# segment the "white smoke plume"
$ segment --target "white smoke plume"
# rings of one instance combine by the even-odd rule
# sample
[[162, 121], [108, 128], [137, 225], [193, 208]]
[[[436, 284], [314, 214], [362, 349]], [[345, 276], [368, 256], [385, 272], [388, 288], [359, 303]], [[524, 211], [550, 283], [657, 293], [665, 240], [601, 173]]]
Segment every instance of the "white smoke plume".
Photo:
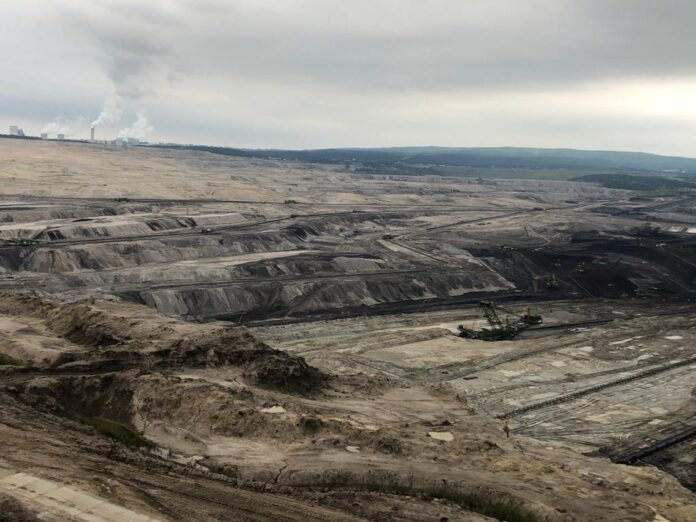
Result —
[[96, 127], [102, 125], [115, 124], [121, 121], [123, 110], [121, 107], [121, 99], [112, 91], [107, 94], [102, 110], [98, 116], [97, 119], [92, 122], [91, 127]]
[[155, 129], [150, 125], [146, 116], [142, 113], [138, 113], [136, 119], [130, 127], [126, 128], [119, 132], [119, 138], [126, 139], [134, 138], [140, 140], [145, 140], [149, 134], [151, 134]]
[[53, 121], [45, 125], [40, 133], [53, 134], [62, 134], [67, 137], [72, 135], [73, 133], [72, 129], [68, 126], [67, 122], [64, 122], [62, 118], [58, 117]]

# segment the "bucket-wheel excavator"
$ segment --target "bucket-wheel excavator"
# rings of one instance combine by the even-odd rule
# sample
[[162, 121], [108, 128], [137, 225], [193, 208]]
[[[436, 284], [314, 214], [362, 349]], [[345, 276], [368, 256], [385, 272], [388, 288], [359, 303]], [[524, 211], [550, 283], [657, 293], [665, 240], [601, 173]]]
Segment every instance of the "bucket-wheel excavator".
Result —
[[[477, 329], [471, 328], [461, 325], [458, 328], [460, 337], [488, 341], [510, 340], [515, 338], [523, 331], [533, 326], [541, 324], [543, 321], [541, 315], [532, 314], [528, 307], [523, 314], [519, 314], [511, 310], [495, 305], [489, 301], [482, 301], [478, 303], [482, 310], [484, 316], [488, 323], [488, 327]], [[502, 320], [495, 309], [497, 308], [509, 314]]]

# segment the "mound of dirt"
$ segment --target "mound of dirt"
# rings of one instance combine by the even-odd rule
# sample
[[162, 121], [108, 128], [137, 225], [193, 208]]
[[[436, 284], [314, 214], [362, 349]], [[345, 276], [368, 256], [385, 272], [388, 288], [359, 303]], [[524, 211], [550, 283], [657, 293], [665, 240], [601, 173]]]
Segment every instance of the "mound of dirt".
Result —
[[303, 358], [295, 356], [279, 351], [273, 351], [255, 359], [248, 364], [245, 375], [254, 380], [258, 385], [289, 391], [305, 393], [321, 388], [327, 377], [317, 369], [307, 364]]
[[15, 397], [39, 410], [76, 420], [86, 417], [106, 417], [114, 421], [130, 424], [133, 413], [132, 398], [133, 394], [131, 387], [134, 377], [134, 373], [75, 376], [48, 376], [31, 379], [12, 388]]
[[357, 434], [356, 430], [337, 422], [326, 424], [300, 407], [295, 412], [281, 415], [266, 414], [263, 409], [275, 393], [245, 386], [231, 387], [195, 378], [184, 378], [158, 373], [142, 373], [129, 371], [96, 375], [28, 377], [25, 382], [17, 383], [9, 389], [13, 397], [37, 410], [84, 424], [87, 419], [98, 419], [123, 426], [139, 436], [149, 438], [164, 446], [171, 444], [190, 450], [205, 451], [203, 440], [221, 436], [259, 441], [272, 439], [278, 443], [294, 443], [315, 438], [324, 427], [329, 435], [343, 432]]
[[173, 329], [169, 327], [167, 319], [144, 307], [124, 305], [114, 302], [92, 299], [82, 302], [74, 303], [60, 307], [47, 315], [47, 324], [51, 330], [77, 344], [94, 347], [102, 348], [125, 344], [130, 341], [137, 341], [140, 345], [173, 333]]
[[306, 393], [320, 388], [329, 377], [307, 364], [303, 358], [270, 347], [256, 338], [245, 327], [226, 325], [196, 325], [169, 318], [150, 308], [137, 304], [95, 299], [57, 306], [33, 296], [19, 295], [2, 295], [0, 299], [0, 311], [16, 315], [26, 314], [42, 320], [48, 330], [60, 337], [89, 350], [75, 354], [64, 354], [53, 366], [74, 370], [110, 371], [132, 369], [214, 368], [228, 366], [238, 366], [252, 382], [265, 387], [292, 392]]
[[58, 307], [55, 304], [32, 293], [18, 293], [0, 292], [0, 314], [15, 316], [37, 316], [41, 317], [45, 316]]

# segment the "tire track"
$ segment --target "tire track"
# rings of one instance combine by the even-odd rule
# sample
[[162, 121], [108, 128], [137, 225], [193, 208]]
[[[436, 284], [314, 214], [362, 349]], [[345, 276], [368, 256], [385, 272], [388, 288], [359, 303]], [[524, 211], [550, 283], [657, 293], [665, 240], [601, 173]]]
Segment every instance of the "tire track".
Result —
[[689, 358], [652, 368], [629, 376], [604, 383], [566, 394], [561, 395], [551, 399], [535, 403], [519, 408], [495, 415], [494, 418], [504, 420], [519, 416], [532, 411], [572, 401], [590, 394], [599, 392], [612, 387], [618, 386], [641, 379], [654, 376], [673, 369], [696, 363], [696, 356]]

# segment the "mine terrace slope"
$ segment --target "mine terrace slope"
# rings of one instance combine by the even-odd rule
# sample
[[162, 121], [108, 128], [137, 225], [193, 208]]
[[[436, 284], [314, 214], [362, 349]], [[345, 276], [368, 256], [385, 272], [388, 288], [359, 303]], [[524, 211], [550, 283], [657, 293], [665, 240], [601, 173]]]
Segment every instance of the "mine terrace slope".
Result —
[[[0, 343], [1, 435], [7, 449], [0, 459], [0, 506], [29, 518], [41, 510], [45, 519], [162, 520], [616, 520], [693, 520], [694, 478], [693, 326], [696, 283], [696, 226], [692, 194], [645, 194], [575, 182], [365, 174], [350, 165], [224, 155], [194, 150], [0, 140]], [[481, 325], [477, 301], [490, 300], [514, 315], [531, 306], [545, 321], [513, 341], [489, 343], [456, 337], [458, 324]], [[673, 476], [652, 467], [612, 464], [610, 460], [655, 464]]]

